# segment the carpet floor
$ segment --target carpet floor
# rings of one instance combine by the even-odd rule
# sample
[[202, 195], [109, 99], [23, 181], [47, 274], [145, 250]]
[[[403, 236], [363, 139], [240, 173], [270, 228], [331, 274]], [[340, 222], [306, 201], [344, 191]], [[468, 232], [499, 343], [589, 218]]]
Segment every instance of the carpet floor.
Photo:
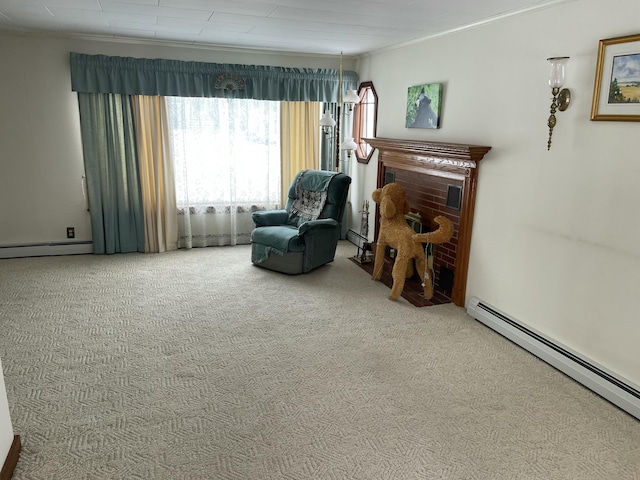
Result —
[[335, 261], [306, 275], [286, 276], [251, 265], [249, 246], [211, 248], [158, 254], [89, 255], [0, 260], [0, 348], [13, 426], [24, 445], [14, 479], [194, 479], [251, 480], [521, 479], [640, 480], [640, 422], [466, 315], [465, 310], [451, 304], [417, 309], [404, 300], [387, 301], [388, 289], [349, 260], [357, 248], [341, 241]]

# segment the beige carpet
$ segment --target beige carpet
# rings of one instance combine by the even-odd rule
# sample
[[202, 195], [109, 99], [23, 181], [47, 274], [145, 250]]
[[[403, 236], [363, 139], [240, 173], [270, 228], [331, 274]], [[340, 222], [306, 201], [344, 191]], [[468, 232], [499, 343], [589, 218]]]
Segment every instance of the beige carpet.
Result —
[[286, 276], [251, 266], [249, 246], [200, 249], [165, 254], [55, 257], [0, 260], [0, 349], [14, 427], [24, 444], [15, 479], [332, 479], [382, 480], [387, 479], [640, 479], [640, 422], [467, 316], [463, 309], [450, 305], [417, 309], [402, 299], [395, 303], [386, 299], [389, 291], [348, 259], [356, 248], [343, 241], [335, 262], [304, 276]]

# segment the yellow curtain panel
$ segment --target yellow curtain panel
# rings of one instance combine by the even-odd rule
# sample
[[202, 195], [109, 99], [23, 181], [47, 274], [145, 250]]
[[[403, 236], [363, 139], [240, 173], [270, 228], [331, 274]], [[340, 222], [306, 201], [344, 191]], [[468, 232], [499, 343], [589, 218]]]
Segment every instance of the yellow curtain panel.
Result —
[[177, 249], [178, 237], [177, 212], [173, 166], [168, 140], [169, 139], [165, 98], [157, 96], [132, 96], [136, 135], [144, 215], [145, 233], [145, 252], [162, 252]]
[[320, 169], [320, 137], [321, 133], [319, 122], [322, 106], [321, 102], [281, 102], [281, 158], [282, 208], [286, 203], [288, 189], [294, 177], [299, 171], [307, 169]]

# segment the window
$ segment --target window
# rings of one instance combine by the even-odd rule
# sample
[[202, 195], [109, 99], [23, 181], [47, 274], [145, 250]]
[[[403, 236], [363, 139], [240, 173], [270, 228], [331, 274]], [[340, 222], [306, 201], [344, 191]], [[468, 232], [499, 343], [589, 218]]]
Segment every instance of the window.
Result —
[[280, 102], [239, 99], [188, 97], [166, 97], [169, 123], [169, 139], [174, 168], [176, 201], [178, 209], [178, 248], [249, 244], [254, 226], [251, 215], [253, 211], [278, 208], [281, 201], [280, 171], [281, 167], [280, 142]]
[[358, 94], [360, 98], [360, 102], [354, 106], [354, 139], [358, 146], [356, 150], [357, 162], [367, 164], [372, 156], [373, 148], [362, 139], [367, 138], [373, 138], [376, 136], [377, 116], [377, 96], [372, 82], [362, 82], [359, 87]]
[[240, 99], [167, 97], [168, 113], [171, 139], [170, 143], [175, 167], [177, 206], [194, 205], [210, 206], [238, 204], [248, 208], [254, 205], [261, 207], [270, 207], [280, 202], [280, 113], [279, 102]]

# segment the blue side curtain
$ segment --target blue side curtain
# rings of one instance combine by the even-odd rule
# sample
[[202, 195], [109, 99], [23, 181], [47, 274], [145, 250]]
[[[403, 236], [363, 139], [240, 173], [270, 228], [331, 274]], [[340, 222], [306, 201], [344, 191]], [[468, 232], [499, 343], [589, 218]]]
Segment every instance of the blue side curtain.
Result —
[[[72, 90], [77, 92], [114, 93], [134, 95], [238, 98], [277, 101], [302, 101], [335, 102], [338, 97], [338, 85], [339, 71], [335, 69], [296, 68], [254, 65], [222, 64], [161, 59], [151, 59], [97, 55], [89, 55], [70, 52]], [[343, 71], [343, 90], [358, 88], [358, 76], [354, 71]]]
[[132, 109], [130, 97], [117, 94], [89, 93], [78, 93], [82, 140], [90, 208], [94, 253], [144, 252], [145, 244], [144, 222]]

